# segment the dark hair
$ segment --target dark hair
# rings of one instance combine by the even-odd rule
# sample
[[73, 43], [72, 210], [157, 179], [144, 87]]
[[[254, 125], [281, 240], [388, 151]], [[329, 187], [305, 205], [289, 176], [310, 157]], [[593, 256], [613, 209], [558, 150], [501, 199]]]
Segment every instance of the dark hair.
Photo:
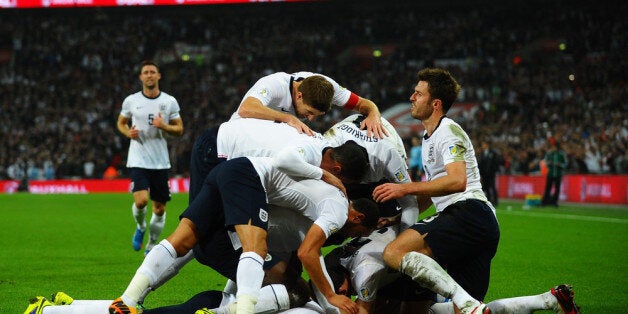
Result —
[[326, 79], [320, 75], [316, 75], [305, 78], [297, 88], [302, 94], [303, 98], [303, 102], [320, 111], [325, 113], [331, 109], [331, 103], [334, 93], [334, 86]]
[[344, 246], [339, 246], [328, 253], [324, 258], [325, 266], [328, 274], [333, 284], [334, 290], [336, 293], [342, 284], [345, 278], [348, 274], [347, 270], [340, 264], [340, 259], [349, 256], [355, 252], [355, 249], [351, 252]]
[[140, 71], [141, 74], [143, 67], [148, 66], [155, 66], [157, 70], [158, 74], [160, 71], [159, 66], [154, 62], [150, 60], [145, 60], [141, 62]]
[[438, 68], [426, 68], [428, 69], [423, 69], [418, 72], [418, 80], [428, 82], [428, 90], [431, 96], [431, 99], [440, 99], [442, 103], [444, 113], [447, 113], [453, 103], [457, 98], [461, 88], [458, 83], [448, 71]]
[[332, 149], [331, 158], [339, 163], [342, 168], [339, 175], [349, 180], [360, 182], [368, 172], [369, 164], [368, 154], [365, 148], [361, 146], [352, 140], [350, 140], [341, 145]]
[[360, 224], [369, 228], [376, 228], [380, 215], [379, 207], [373, 200], [366, 198], [360, 198], [352, 201], [353, 208], [357, 211], [365, 215], [364, 221]]

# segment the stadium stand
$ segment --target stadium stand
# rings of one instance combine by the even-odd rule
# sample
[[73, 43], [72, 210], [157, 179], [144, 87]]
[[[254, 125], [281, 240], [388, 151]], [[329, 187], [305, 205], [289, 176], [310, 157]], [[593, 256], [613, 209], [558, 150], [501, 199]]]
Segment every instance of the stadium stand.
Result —
[[[569, 173], [628, 173], [628, 121], [625, 89], [627, 6], [609, 1], [507, 1], [503, 2], [477, 1], [442, 1], [437, 4], [423, 4], [419, 1], [379, 2], [336, 1], [307, 3], [278, 3], [176, 7], [151, 7], [0, 10], [0, 179], [100, 178], [110, 165], [120, 170], [123, 176], [127, 142], [114, 128], [124, 96], [140, 89], [136, 66], [142, 59], [153, 59], [162, 66], [161, 89], [178, 98], [186, 128], [183, 137], [170, 142], [173, 175], [186, 176], [192, 140], [207, 127], [225, 121], [237, 107], [244, 93], [259, 77], [274, 72], [307, 70], [327, 74], [348, 88], [375, 101], [382, 110], [408, 100], [417, 69], [437, 65], [450, 69], [465, 89], [460, 101], [478, 103], [480, 109], [459, 121], [475, 140], [490, 139], [506, 158], [505, 173], [535, 173], [549, 140], [559, 140], [570, 157]], [[321, 132], [345, 114], [339, 111], [320, 119], [313, 127]]]

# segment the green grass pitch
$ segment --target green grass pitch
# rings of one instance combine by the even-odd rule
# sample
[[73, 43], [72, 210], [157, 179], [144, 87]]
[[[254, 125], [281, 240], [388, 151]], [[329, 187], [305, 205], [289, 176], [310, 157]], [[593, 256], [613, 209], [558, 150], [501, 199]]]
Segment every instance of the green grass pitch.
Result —
[[[113, 299], [122, 293], [143, 259], [143, 252], [134, 252], [131, 247], [131, 239], [134, 226], [130, 210], [132, 198], [129, 194], [37, 195], [19, 193], [0, 195], [0, 313], [23, 313], [31, 296], [40, 295], [49, 297], [52, 292], [63, 291], [78, 299]], [[522, 209], [522, 202], [502, 200], [497, 210], [502, 234], [498, 252], [493, 262], [491, 282], [486, 301], [506, 297], [543, 293], [553, 286], [563, 283], [573, 284], [576, 293], [576, 300], [584, 313], [628, 313], [628, 210], [627, 206], [564, 205], [558, 208], [542, 208]], [[222, 288], [225, 279], [193, 260], [177, 277], [147, 297], [146, 306], [151, 308], [180, 302], [202, 290]], [[167, 209], [167, 221], [163, 236], [170, 234], [176, 226], [179, 214], [186, 208], [188, 194], [175, 194]]]

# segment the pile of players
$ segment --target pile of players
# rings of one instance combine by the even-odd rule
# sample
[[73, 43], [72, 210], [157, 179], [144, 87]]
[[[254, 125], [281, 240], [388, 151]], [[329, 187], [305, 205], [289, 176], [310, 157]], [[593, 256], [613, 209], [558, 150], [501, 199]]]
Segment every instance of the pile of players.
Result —
[[[412, 182], [407, 169], [405, 148], [403, 142], [372, 101], [356, 95], [327, 76], [311, 72], [277, 73], [259, 79], [246, 94], [230, 121], [206, 130], [195, 142], [191, 161], [189, 206], [181, 215], [175, 231], [150, 249], [125, 291], [115, 300], [75, 300], [64, 294], [55, 294], [50, 301], [42, 297], [32, 299], [26, 313], [193, 313], [197, 314], [222, 313], [529, 313], [535, 310], [549, 309], [561, 313], [579, 313], [570, 285], [560, 285], [543, 294], [499, 300], [483, 304], [488, 287], [491, 261], [497, 250], [500, 234], [494, 208], [483, 193], [474, 149], [466, 131], [445, 115], [458, 96], [461, 87], [447, 71], [436, 68], [422, 69], [410, 96], [412, 117], [423, 123], [423, 162], [426, 181]], [[165, 283], [193, 258], [229, 279], [223, 291], [203, 291], [184, 303], [156, 309], [146, 309], [141, 305], [148, 294]], [[333, 105], [357, 111], [322, 134], [312, 131], [302, 119], [311, 120], [331, 110]], [[417, 222], [419, 213], [434, 205], [436, 214]], [[339, 245], [323, 258], [321, 248], [329, 245]], [[311, 280], [306, 283], [302, 276], [303, 269]], [[130, 137], [140, 145], [147, 142]]]

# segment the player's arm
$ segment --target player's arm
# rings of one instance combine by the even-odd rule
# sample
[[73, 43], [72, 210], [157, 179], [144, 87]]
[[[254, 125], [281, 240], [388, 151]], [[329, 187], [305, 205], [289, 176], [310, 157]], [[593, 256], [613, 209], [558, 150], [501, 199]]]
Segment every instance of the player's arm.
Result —
[[130, 118], [126, 117], [123, 115], [119, 115], [117, 122], [117, 128], [121, 134], [128, 138], [133, 139], [137, 139], [139, 136], [139, 131], [134, 127], [136, 126], [129, 127], [128, 123], [130, 119]]
[[169, 123], [165, 123], [160, 112], [158, 116], [153, 119], [153, 126], [154, 126], [166, 132], [171, 135], [176, 136], [181, 136], [183, 133], [183, 122], [181, 118], [170, 119]]
[[286, 123], [296, 129], [300, 133], [305, 133], [311, 136], [315, 136], [312, 130], [295, 116], [290, 114], [278, 111], [265, 106], [258, 98], [248, 96], [242, 103], [238, 109], [238, 115], [243, 118], [254, 118], [282, 122]]
[[378, 108], [374, 102], [370, 100], [365, 98], [360, 97], [357, 103], [353, 109], [358, 112], [365, 116], [365, 118], [362, 122], [360, 126], [361, 129], [366, 129], [369, 137], [372, 135], [378, 138], [384, 138], [384, 136], [390, 136], [386, 130], [383, 126], [381, 120], [381, 115]]
[[430, 197], [447, 195], [455, 193], [462, 192], [466, 189], [466, 161], [456, 161], [445, 165], [446, 175], [430, 181], [424, 182], [417, 182], [401, 184], [387, 183], [381, 185], [375, 188], [373, 192], [373, 197], [375, 201], [382, 202], [402, 197], [410, 194], [428, 196]]
[[315, 179], [319, 179], [329, 184], [338, 188], [346, 195], [346, 188], [340, 179], [330, 172], [312, 164], [308, 161], [302, 152], [302, 149], [298, 147], [287, 147], [278, 152], [273, 158], [273, 165], [280, 171], [291, 177]]
[[417, 195], [416, 198], [418, 204], [419, 212], [419, 213], [423, 213], [425, 211], [431, 206], [433, 205], [433, 203], [431, 197], [423, 195]]
[[323, 268], [324, 262], [322, 258], [320, 250], [326, 240], [326, 236], [323, 230], [317, 224], [313, 224], [306, 235], [298, 250], [298, 256], [313, 283], [316, 287], [329, 303], [337, 307], [342, 311], [353, 314], [357, 314], [357, 306], [352, 300], [345, 296], [336, 294], [332, 286], [327, 279], [324, 273]]

